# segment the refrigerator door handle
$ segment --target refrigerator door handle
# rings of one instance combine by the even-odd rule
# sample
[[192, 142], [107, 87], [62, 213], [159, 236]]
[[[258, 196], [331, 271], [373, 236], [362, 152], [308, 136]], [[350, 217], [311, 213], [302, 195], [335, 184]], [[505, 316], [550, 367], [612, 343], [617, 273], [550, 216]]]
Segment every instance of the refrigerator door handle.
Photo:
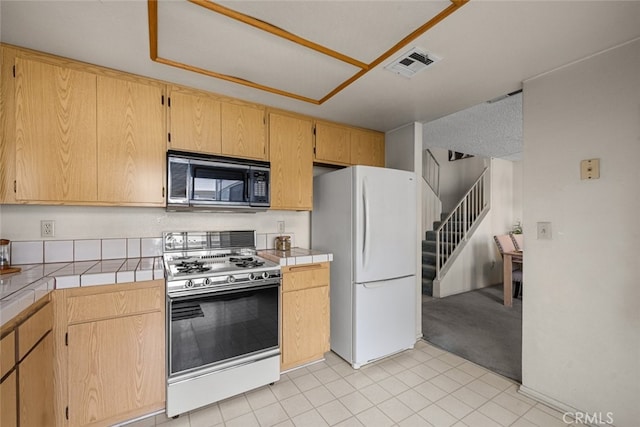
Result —
[[363, 243], [362, 248], [363, 268], [368, 264], [368, 260], [370, 251], [368, 249], [370, 238], [369, 232], [370, 228], [369, 219], [370, 212], [369, 205], [369, 201], [367, 195], [367, 182], [366, 177], [363, 181], [362, 193], [363, 201], [363, 214], [364, 218], [363, 225]]
[[356, 285], [360, 285], [367, 289], [372, 289], [379, 288], [385, 286], [389, 284], [390, 280], [399, 280], [411, 277], [414, 277], [414, 275], [406, 275], [404, 276], [396, 277], [392, 279], [387, 279], [362, 283], [356, 283]]

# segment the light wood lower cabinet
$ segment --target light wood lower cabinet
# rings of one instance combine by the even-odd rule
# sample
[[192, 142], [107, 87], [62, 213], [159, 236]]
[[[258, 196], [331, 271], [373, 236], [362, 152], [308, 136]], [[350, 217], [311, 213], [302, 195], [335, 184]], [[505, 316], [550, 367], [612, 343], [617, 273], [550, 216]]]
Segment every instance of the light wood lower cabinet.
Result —
[[53, 424], [54, 416], [53, 353], [53, 334], [49, 332], [25, 357], [18, 365], [19, 389], [19, 427], [39, 427]]
[[65, 313], [64, 324], [59, 326], [65, 329], [66, 352], [60, 355], [59, 374], [67, 384], [62, 390], [68, 397], [65, 412], [68, 416], [68, 426], [106, 426], [163, 409], [165, 405], [165, 313], [164, 280], [61, 290], [64, 294], [59, 300], [58, 313]]
[[5, 427], [38, 427], [55, 425], [54, 408], [54, 389], [53, 317], [52, 305], [46, 297], [28, 308], [3, 327], [0, 349], [2, 365], [0, 371], [5, 378], [0, 384], [0, 426]]
[[281, 357], [281, 370], [285, 370], [323, 358], [324, 354], [330, 349], [329, 336], [329, 263], [319, 263], [285, 267], [282, 271], [282, 324]]
[[[0, 426], [5, 427], [13, 427], [17, 426], [17, 372], [15, 369], [15, 332], [11, 329], [0, 341], [0, 378], [5, 378], [0, 383]], [[10, 374], [5, 377], [9, 372]]]
[[17, 375], [15, 370], [11, 374], [0, 383], [0, 425], [3, 427], [13, 427], [17, 426], [17, 389], [16, 387], [17, 383], [16, 379]]

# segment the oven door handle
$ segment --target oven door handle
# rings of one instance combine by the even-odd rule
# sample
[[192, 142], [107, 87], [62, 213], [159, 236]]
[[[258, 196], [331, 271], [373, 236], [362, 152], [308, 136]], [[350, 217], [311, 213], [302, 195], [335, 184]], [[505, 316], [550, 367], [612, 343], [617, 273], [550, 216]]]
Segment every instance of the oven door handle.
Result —
[[250, 283], [238, 285], [233, 284], [218, 286], [211, 288], [207, 287], [197, 288], [192, 288], [185, 290], [176, 291], [168, 293], [168, 297], [172, 299], [195, 296], [201, 296], [204, 294], [215, 294], [224, 293], [232, 291], [251, 290], [261, 290], [269, 287], [280, 286], [280, 279], [272, 280], [266, 282], [261, 282], [260, 284]]

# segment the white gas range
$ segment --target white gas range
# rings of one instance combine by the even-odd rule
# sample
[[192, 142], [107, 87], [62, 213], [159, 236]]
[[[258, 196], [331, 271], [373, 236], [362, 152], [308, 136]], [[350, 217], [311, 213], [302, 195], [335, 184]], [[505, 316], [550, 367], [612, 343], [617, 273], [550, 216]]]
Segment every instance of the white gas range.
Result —
[[167, 346], [168, 350], [167, 415], [174, 416], [279, 380], [280, 375], [279, 320], [280, 265], [256, 255], [254, 231], [211, 231], [207, 232], [167, 232], [163, 234], [167, 293]]

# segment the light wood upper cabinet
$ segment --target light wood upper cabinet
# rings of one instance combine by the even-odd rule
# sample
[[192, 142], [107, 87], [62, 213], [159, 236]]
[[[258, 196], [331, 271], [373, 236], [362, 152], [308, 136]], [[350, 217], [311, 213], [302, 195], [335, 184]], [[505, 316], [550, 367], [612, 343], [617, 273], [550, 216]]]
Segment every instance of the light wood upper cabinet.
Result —
[[221, 120], [222, 154], [227, 156], [248, 158], [262, 160], [268, 160], [268, 154], [266, 148], [266, 136], [265, 109], [262, 107], [250, 105], [222, 102], [221, 107]]
[[385, 153], [384, 134], [372, 131], [356, 129], [352, 129], [350, 146], [351, 150], [351, 164], [385, 167]]
[[1, 52], [0, 59], [0, 168], [0, 203], [16, 203], [14, 190], [15, 174], [15, 79], [13, 76], [13, 66], [15, 62], [16, 50], [8, 47], [0, 47]]
[[17, 200], [61, 202], [84, 201], [97, 201], [96, 146], [96, 76], [89, 73], [18, 57], [16, 63], [16, 160]]
[[323, 358], [325, 353], [330, 350], [329, 271], [329, 263], [299, 265], [282, 268], [282, 324], [281, 351], [281, 370], [288, 369]]
[[313, 157], [312, 120], [278, 113], [269, 113], [269, 143], [271, 170], [271, 209], [296, 210], [311, 210], [313, 202]]
[[316, 121], [315, 150], [314, 162], [348, 166], [353, 165], [365, 165], [385, 167], [385, 151], [384, 134], [378, 132], [326, 122]]
[[351, 164], [350, 156], [351, 152], [350, 145], [350, 130], [348, 127], [327, 122], [317, 121], [315, 131], [315, 161], [320, 163], [324, 162], [334, 164], [347, 165]]
[[221, 129], [221, 102], [210, 94], [175, 87], [171, 87], [169, 97], [168, 115], [170, 140], [168, 145], [170, 149], [211, 154], [222, 154]]
[[97, 154], [98, 176], [98, 200], [102, 202], [143, 205], [164, 205], [164, 182], [166, 157], [163, 96], [164, 92], [164, 85], [139, 82], [103, 76], [97, 76], [97, 116], [98, 150]]

